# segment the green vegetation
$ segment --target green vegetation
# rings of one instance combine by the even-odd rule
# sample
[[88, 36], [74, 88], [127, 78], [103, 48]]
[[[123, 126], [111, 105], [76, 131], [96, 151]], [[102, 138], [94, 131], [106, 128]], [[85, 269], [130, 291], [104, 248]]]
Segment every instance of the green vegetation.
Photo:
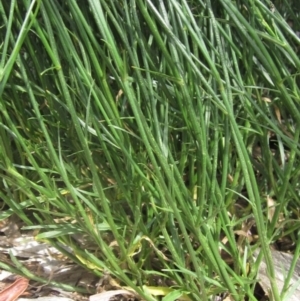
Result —
[[[299, 12], [284, 2], [276, 9], [266, 1], [242, 0], [157, 1], [153, 0], [23, 1], [11, 0], [0, 3], [1, 18], [0, 107], [0, 197], [3, 203], [1, 220], [15, 212], [26, 224], [26, 229], [39, 229], [36, 239], [49, 242], [74, 261], [100, 276], [108, 272], [122, 284], [134, 288], [145, 300], [155, 300], [143, 287], [153, 285], [156, 278], [172, 285], [173, 290], [164, 300], [173, 300], [184, 294], [192, 300], [206, 301], [221, 293], [229, 293], [234, 300], [256, 300], [254, 293], [258, 263], [250, 264], [252, 251], [259, 245], [265, 258], [272, 287], [273, 300], [282, 300], [275, 281], [270, 244], [284, 240], [292, 242], [296, 261], [300, 251], [299, 234], [299, 138], [300, 130], [299, 49], [300, 41], [295, 32], [300, 30]], [[79, 243], [73, 235], [82, 235], [85, 243]], [[272, 200], [275, 207], [269, 208], [267, 200]]]

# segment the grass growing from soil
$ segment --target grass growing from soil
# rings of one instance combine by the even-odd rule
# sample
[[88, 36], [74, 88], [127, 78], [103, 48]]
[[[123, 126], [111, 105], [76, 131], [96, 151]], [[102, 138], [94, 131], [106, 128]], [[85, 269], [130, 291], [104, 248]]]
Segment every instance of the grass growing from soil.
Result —
[[[27, 229], [39, 229], [36, 239], [49, 242], [79, 264], [100, 276], [108, 272], [124, 285], [132, 287], [146, 300], [156, 299], [142, 288], [153, 284], [155, 278], [171, 283], [173, 290], [164, 300], [174, 300], [184, 293], [192, 300], [211, 300], [219, 294], [229, 294], [233, 300], [256, 300], [254, 293], [258, 263], [249, 266], [252, 251], [259, 246], [266, 260], [273, 300], [280, 301], [286, 292], [278, 292], [270, 249], [271, 244], [287, 241], [293, 246], [296, 259], [299, 254], [298, 222], [299, 210], [299, 137], [300, 127], [299, 94], [299, 39], [293, 30], [300, 30], [294, 8], [286, 3], [282, 15], [267, 1], [174, 1], [135, 0], [121, 1], [90, 0], [86, 1], [12, 1], [1, 2], [0, 121], [0, 162], [2, 211], [0, 217], [4, 219], [14, 212], [25, 222]], [[85, 237], [84, 246], [74, 239], [74, 234]], [[72, 251], [65, 251], [64, 245], [71, 247]], [[287, 23], [293, 20], [293, 28]]]

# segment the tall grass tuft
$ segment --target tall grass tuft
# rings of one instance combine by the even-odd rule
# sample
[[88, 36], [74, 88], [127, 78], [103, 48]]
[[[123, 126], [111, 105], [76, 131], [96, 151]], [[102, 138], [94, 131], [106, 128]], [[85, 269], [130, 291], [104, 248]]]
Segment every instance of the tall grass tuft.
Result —
[[[270, 248], [274, 241], [287, 237], [293, 241], [299, 254], [298, 224], [295, 220], [299, 214], [299, 106], [299, 38], [296, 33], [298, 12], [286, 3], [282, 14], [268, 1], [248, 0], [162, 1], [146, 0], [110, 1], [102, 0], [70, 1], [1, 1], [0, 122], [0, 167], [1, 183], [0, 194], [4, 208], [0, 215], [1, 220], [15, 212], [27, 225], [27, 229], [40, 229], [36, 239], [46, 241], [100, 277], [108, 272], [123, 284], [132, 287], [146, 300], [155, 300], [143, 286], [156, 285], [154, 280], [158, 278], [174, 288], [165, 300], [177, 299], [184, 293], [192, 300], [213, 300], [217, 295], [229, 294], [233, 300], [256, 300], [254, 294], [258, 262], [250, 267], [252, 250], [259, 245], [266, 260], [273, 300], [280, 301], [288, 289], [289, 276], [283, 292], [278, 291]], [[276, 201], [272, 216], [269, 220], [268, 197]], [[250, 220], [255, 224], [250, 233], [244, 230]], [[252, 245], [249, 237], [255, 235], [259, 238]], [[78, 236], [85, 238], [84, 243], [77, 241]]]

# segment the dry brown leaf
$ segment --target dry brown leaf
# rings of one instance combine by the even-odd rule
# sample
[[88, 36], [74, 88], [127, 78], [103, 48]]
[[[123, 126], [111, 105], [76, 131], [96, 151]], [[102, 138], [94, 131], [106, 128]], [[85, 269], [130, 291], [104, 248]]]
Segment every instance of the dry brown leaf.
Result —
[[262, 100], [268, 103], [271, 103], [272, 102], [270, 98], [266, 97], [262, 97]]
[[23, 294], [26, 290], [28, 286], [29, 282], [29, 280], [25, 278], [18, 278], [15, 282], [10, 285], [0, 292], [0, 301], [13, 301], [17, 300], [19, 296]]
[[251, 234], [248, 233], [243, 230], [237, 230], [233, 232], [239, 236], [242, 236], [248, 238]]
[[282, 123], [281, 120], [281, 116], [280, 109], [276, 106], [274, 106], [275, 112], [277, 119], [280, 124]]
[[120, 89], [117, 94], [116, 99], [117, 103], [118, 102], [120, 98], [123, 94], [123, 90], [121, 89]]
[[[286, 280], [286, 276], [292, 265], [294, 259], [292, 254], [286, 253], [271, 249], [271, 252], [274, 265], [275, 274], [275, 278], [279, 291], [281, 292], [284, 286]], [[294, 268], [294, 272], [291, 278], [282, 300], [293, 301], [300, 301], [299, 273], [300, 275], [300, 260], [298, 259], [296, 264]], [[260, 263], [257, 277], [260, 285], [264, 291], [266, 295], [269, 295], [271, 287], [270, 278], [268, 275], [267, 266], [264, 257]], [[256, 260], [261, 250], [257, 249], [253, 255], [255, 260]]]
[[123, 289], [118, 290], [108, 291], [93, 295], [89, 297], [89, 300], [92, 301], [109, 301], [110, 299], [111, 298], [117, 295], [130, 295], [134, 297], [135, 296], [133, 293]]
[[267, 202], [268, 212], [267, 210], [268, 215], [268, 219], [271, 223], [272, 222], [275, 211], [276, 202], [269, 196], [267, 196]]
[[[246, 234], [244, 237], [247, 237], [249, 242], [251, 242], [253, 238], [252, 236], [251, 229], [255, 223], [255, 220], [254, 219], [250, 219], [248, 220], [244, 222], [243, 222], [241, 231]], [[242, 235], [241, 233], [240, 235]]]
[[234, 179], [232, 175], [230, 174], [228, 174], [227, 177], [228, 182], [231, 184], [233, 183]]

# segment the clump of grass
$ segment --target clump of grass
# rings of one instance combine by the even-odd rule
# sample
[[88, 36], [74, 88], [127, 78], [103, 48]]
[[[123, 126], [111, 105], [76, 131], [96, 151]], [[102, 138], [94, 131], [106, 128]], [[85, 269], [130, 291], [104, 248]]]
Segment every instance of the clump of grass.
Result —
[[[246, 296], [253, 301], [257, 265], [249, 272], [247, 263], [251, 248], [249, 240], [237, 245], [236, 234], [248, 218], [254, 219], [261, 248], [266, 260], [274, 300], [281, 300], [276, 284], [269, 244], [286, 235], [294, 239], [298, 251], [297, 225], [290, 220], [297, 215], [299, 203], [298, 183], [299, 127], [300, 116], [297, 101], [299, 97], [298, 73], [300, 61], [296, 52], [299, 39], [279, 13], [263, 1], [198, 1], [100, 1], [21, 1], [1, 4], [0, 9], [6, 25], [0, 30], [4, 42], [2, 46], [0, 95], [1, 99], [1, 197], [7, 209], [0, 214], [3, 219], [14, 211], [27, 225], [27, 229], [41, 229], [37, 239], [46, 240], [78, 263], [100, 276], [107, 271], [148, 300], [154, 299], [141, 288], [150, 284], [156, 276], [170, 280], [179, 295], [186, 292], [192, 300], [210, 300], [220, 293], [229, 293], [235, 301]], [[271, 220], [267, 219], [266, 195], [278, 201]], [[88, 237], [84, 246], [74, 239], [74, 233]], [[286, 222], [278, 228], [278, 219], [283, 214]], [[224, 254], [230, 257], [233, 264], [227, 264]], [[64, 245], [71, 247], [73, 252], [66, 252]], [[243, 198], [247, 203], [241, 206]]]

